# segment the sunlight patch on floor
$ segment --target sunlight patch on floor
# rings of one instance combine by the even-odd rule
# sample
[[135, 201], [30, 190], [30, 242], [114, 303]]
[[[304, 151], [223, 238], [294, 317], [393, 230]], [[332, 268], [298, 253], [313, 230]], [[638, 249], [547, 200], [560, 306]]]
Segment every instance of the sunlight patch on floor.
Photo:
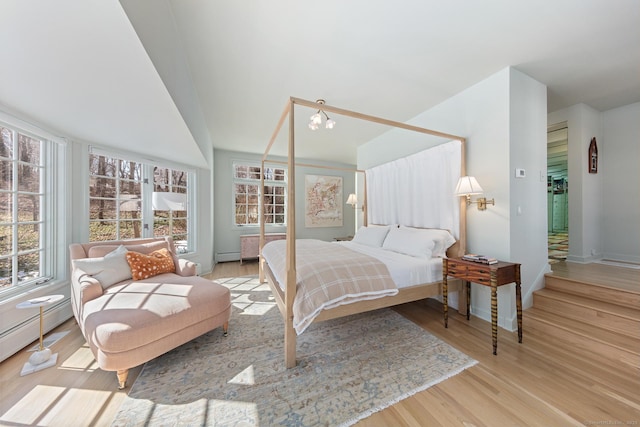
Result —
[[254, 385], [255, 383], [254, 368], [252, 364], [242, 371], [233, 377], [233, 378], [227, 382], [231, 384], [250, 385]]
[[93, 372], [99, 368], [93, 355], [87, 344], [85, 344], [77, 350], [66, 359], [59, 364], [57, 368], [60, 369], [79, 371]]
[[[101, 410], [103, 405], [108, 402], [111, 396], [111, 392], [92, 390], [73, 389], [42, 385], [37, 385], [0, 418], [1, 423], [9, 423], [17, 425], [54, 425], [56, 420], [56, 414], [74, 407], [74, 414], [79, 424], [86, 424], [86, 420], [92, 420]], [[91, 402], [91, 404], [75, 405], [77, 401], [86, 402]]]

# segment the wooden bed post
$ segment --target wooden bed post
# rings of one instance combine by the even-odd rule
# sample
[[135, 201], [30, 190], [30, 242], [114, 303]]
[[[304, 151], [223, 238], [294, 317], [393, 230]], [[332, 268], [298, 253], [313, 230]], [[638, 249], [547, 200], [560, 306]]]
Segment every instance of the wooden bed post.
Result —
[[289, 136], [288, 159], [288, 173], [289, 179], [287, 185], [288, 194], [287, 207], [286, 266], [285, 302], [286, 312], [284, 321], [285, 325], [285, 364], [288, 369], [296, 366], [296, 333], [293, 326], [293, 305], [296, 294], [296, 285], [297, 281], [296, 266], [296, 262], [295, 223], [296, 219], [295, 210], [295, 169], [294, 104], [291, 98], [289, 112]]
[[[293, 103], [292, 103], [291, 98], [286, 104], [281, 116], [263, 155], [261, 165], [262, 169], [261, 182], [261, 194], [264, 195], [264, 167], [266, 159], [284, 123], [285, 119], [289, 116], [289, 112], [292, 108]], [[262, 257], [262, 250], [265, 243], [265, 236], [264, 211], [261, 212], [259, 251], [259, 279], [260, 283], [264, 283], [265, 279], [264, 274], [264, 261]]]
[[364, 191], [363, 200], [363, 224], [365, 227], [368, 226], [368, 215], [367, 194], [366, 174], [366, 170], [363, 174], [364, 178], [363, 185], [363, 193]]
[[[259, 250], [258, 258], [259, 268], [259, 283], [264, 283], [265, 279], [264, 275], [262, 253], [263, 247], [265, 244], [265, 218], [264, 209], [261, 209], [260, 214], [260, 227]], [[263, 157], [261, 164], [261, 169], [260, 186], [259, 197], [264, 197], [264, 190], [265, 162]], [[262, 207], [262, 202], [261, 204], [259, 200], [259, 207]]]

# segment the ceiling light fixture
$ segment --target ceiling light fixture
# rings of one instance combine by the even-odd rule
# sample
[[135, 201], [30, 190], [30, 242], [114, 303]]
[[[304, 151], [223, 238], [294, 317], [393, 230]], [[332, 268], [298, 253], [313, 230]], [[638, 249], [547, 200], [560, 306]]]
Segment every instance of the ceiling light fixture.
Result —
[[[312, 130], [317, 130], [322, 122], [322, 115], [326, 117], [325, 128], [329, 129], [333, 129], [336, 122], [332, 119], [330, 119], [326, 113], [320, 108], [317, 112], [310, 117], [310, 121], [308, 127]], [[325, 103], [324, 99], [319, 99], [315, 101], [320, 105], [324, 105]]]

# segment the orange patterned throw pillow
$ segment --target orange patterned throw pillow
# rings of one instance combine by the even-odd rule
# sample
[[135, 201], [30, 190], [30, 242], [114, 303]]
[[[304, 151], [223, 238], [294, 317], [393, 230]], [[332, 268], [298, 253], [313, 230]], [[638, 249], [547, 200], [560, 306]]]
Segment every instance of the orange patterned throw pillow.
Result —
[[172, 257], [170, 253], [167, 249], [159, 249], [147, 255], [132, 251], [128, 251], [126, 254], [127, 261], [131, 269], [132, 278], [135, 280], [140, 280], [155, 276], [164, 273], [170, 273], [175, 272], [175, 265]]

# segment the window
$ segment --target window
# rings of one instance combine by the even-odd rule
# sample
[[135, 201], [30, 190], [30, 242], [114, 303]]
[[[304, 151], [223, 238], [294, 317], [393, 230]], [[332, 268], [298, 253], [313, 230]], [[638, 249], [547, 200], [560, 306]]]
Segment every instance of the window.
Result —
[[90, 241], [99, 241], [129, 239], [142, 237], [142, 230], [143, 226], [141, 206], [142, 194], [142, 164], [135, 162], [131, 162], [92, 153], [89, 158], [90, 166], [89, 205]]
[[261, 166], [234, 163], [234, 195], [235, 207], [234, 224], [240, 226], [254, 226], [259, 225], [260, 218], [259, 214], [261, 207], [265, 215], [265, 224], [274, 225], [285, 225], [286, 199], [286, 170], [282, 168], [265, 167], [264, 175], [265, 185], [264, 193], [261, 198], [259, 194], [261, 173]]
[[[182, 253], [190, 251], [190, 220], [187, 199], [191, 172], [163, 167], [91, 152], [89, 158], [89, 228], [89, 241], [123, 240], [144, 237], [153, 237], [172, 236], [178, 252]], [[152, 187], [144, 184], [152, 182]]]
[[45, 158], [46, 144], [54, 144], [11, 128], [0, 126], [0, 291], [8, 289], [14, 285], [33, 283], [44, 276], [47, 269], [45, 262], [45, 223], [43, 217], [45, 206], [44, 187], [46, 180]]
[[189, 220], [187, 206], [188, 173], [184, 171], [166, 168], [154, 167], [154, 184], [152, 200], [154, 213], [154, 218], [153, 233], [155, 237], [164, 236], [172, 236], [178, 253], [187, 252], [188, 232], [188, 224]]

